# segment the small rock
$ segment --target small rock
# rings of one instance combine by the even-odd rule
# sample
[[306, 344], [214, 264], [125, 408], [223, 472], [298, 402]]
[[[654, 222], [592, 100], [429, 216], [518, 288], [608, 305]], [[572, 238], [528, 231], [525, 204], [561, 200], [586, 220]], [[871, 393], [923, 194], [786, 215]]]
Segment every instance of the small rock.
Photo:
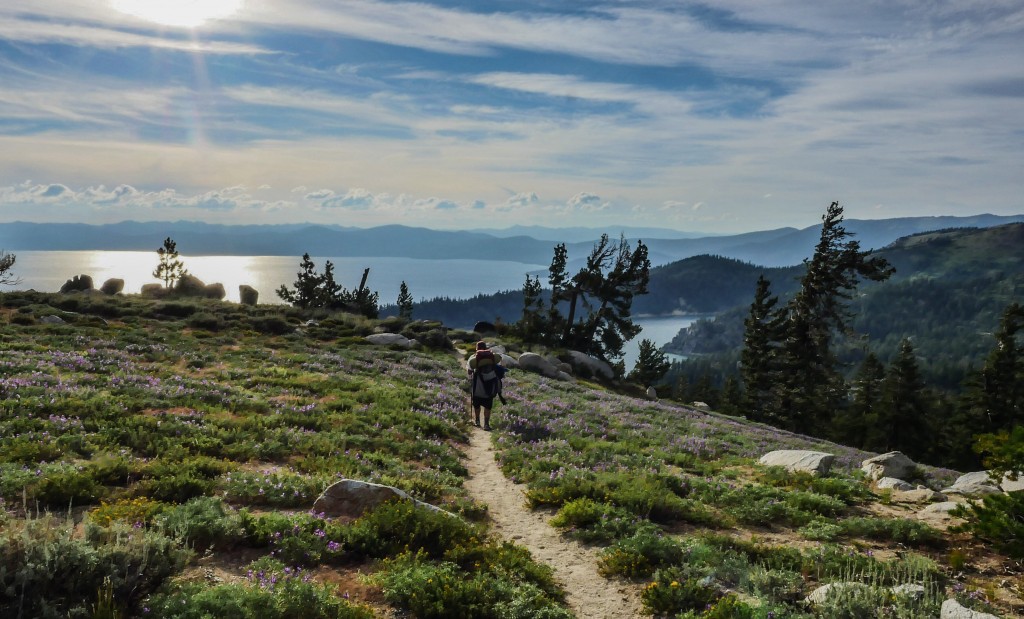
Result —
[[54, 315], [48, 315], [39, 319], [40, 322], [44, 324], [57, 325], [67, 324], [63, 319], [58, 316]]
[[968, 473], [961, 476], [955, 481], [953, 485], [942, 490], [943, 493], [950, 494], [957, 494], [963, 496], [973, 497], [999, 493], [1002, 491], [991, 478], [988, 471], [977, 471]]

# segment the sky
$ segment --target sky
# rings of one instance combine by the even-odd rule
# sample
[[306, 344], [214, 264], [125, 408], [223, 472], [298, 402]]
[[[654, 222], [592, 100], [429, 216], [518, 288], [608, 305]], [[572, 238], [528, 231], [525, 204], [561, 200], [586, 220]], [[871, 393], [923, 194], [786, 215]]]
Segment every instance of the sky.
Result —
[[463, 0], [3, 0], [0, 4], [0, 221], [85, 222], [198, 220], [216, 223], [324, 223], [361, 227], [395, 223], [444, 229], [512, 226], [656, 226], [694, 232], [723, 233], [815, 225], [833, 199], [843, 204], [847, 218], [1024, 213], [1024, 0], [722, 0], [707, 4], [687, 1]]

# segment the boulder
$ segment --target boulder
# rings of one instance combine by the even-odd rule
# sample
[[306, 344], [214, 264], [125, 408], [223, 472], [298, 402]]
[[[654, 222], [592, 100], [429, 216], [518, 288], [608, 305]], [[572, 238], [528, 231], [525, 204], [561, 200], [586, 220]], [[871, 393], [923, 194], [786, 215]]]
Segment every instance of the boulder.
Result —
[[481, 335], [493, 335], [497, 334], [497, 330], [496, 326], [492, 323], [484, 321], [479, 321], [473, 326], [473, 331]]
[[206, 284], [197, 277], [190, 274], [185, 274], [179, 278], [174, 285], [174, 289], [177, 294], [190, 297], [201, 297], [205, 296]]
[[874, 481], [886, 477], [901, 479], [910, 479], [916, 474], [917, 464], [900, 452], [894, 451], [862, 461], [862, 468], [870, 480]]
[[964, 474], [957, 479], [952, 486], [942, 490], [942, 493], [973, 497], [989, 494], [1001, 493], [1001, 489], [990, 476], [988, 471], [978, 471]]
[[151, 283], [152, 284], [144, 284], [141, 288], [140, 294], [144, 296], [155, 298], [161, 298], [167, 296], [169, 290], [163, 286], [164, 285]]
[[412, 501], [419, 507], [451, 514], [435, 506], [412, 499], [406, 492], [394, 487], [350, 479], [344, 479], [329, 486], [314, 502], [313, 511], [331, 517], [339, 517], [356, 518], [388, 501]]
[[394, 346], [407, 349], [411, 348], [413, 341], [399, 334], [389, 333], [382, 333], [378, 334], [373, 334], [365, 337], [366, 340], [375, 345], [390, 346]]
[[695, 401], [690, 404], [694, 408], [702, 410], [710, 410], [710, 405], [702, 401]]
[[549, 378], [559, 378], [559, 373], [558, 369], [542, 356], [535, 353], [525, 352], [519, 356], [519, 367], [524, 370], [540, 374]]
[[652, 386], [648, 386], [646, 390], [646, 395], [647, 399], [656, 402], [658, 401], [658, 397], [656, 389]]
[[110, 278], [103, 283], [100, 289], [101, 292], [108, 295], [115, 295], [121, 293], [124, 287], [124, 280], [117, 278]]
[[40, 322], [44, 324], [57, 325], [67, 324], [64, 320], [58, 316], [54, 315], [47, 315], [39, 319], [39, 323]]
[[920, 487], [904, 491], [897, 490], [892, 493], [891, 501], [898, 503], [926, 503], [946, 501], [947, 497], [943, 494], [922, 486]]
[[1018, 474], [1016, 480], [1011, 479], [1009, 472], [1003, 476], [1000, 486], [1003, 491], [1007, 493], [1016, 492], [1024, 490], [1024, 474]]
[[823, 605], [832, 599], [860, 595], [871, 588], [867, 585], [856, 582], [837, 582], [824, 585], [817, 588], [806, 597], [806, 601], [817, 606]]
[[758, 463], [765, 466], [781, 466], [791, 471], [804, 471], [816, 475], [823, 475], [828, 473], [835, 457], [833, 454], [804, 450], [777, 450], [763, 455]]
[[240, 304], [250, 306], [254, 306], [258, 304], [259, 293], [256, 289], [248, 285], [239, 285], [239, 292]]
[[581, 352], [571, 350], [567, 353], [570, 358], [569, 362], [573, 367], [575, 375], [585, 377], [594, 377], [601, 380], [609, 381], [615, 379], [615, 373], [612, 367], [606, 362]]
[[204, 287], [204, 292], [203, 297], [218, 300], [223, 300], [226, 295], [225, 287], [220, 283], [212, 283], [214, 284], [209, 284]]
[[500, 363], [504, 366], [509, 369], [520, 369], [519, 361], [515, 358], [510, 355], [506, 354], [502, 356]]
[[876, 482], [876, 489], [890, 489], [900, 491], [907, 491], [914, 490], [915, 486], [903, 480], [892, 477], [883, 477]]
[[998, 616], [971, 610], [963, 606], [954, 599], [948, 599], [942, 603], [940, 611], [940, 619], [999, 619]]
[[83, 292], [93, 290], [93, 281], [91, 277], [85, 274], [81, 274], [67, 280], [60, 290], [61, 293]]

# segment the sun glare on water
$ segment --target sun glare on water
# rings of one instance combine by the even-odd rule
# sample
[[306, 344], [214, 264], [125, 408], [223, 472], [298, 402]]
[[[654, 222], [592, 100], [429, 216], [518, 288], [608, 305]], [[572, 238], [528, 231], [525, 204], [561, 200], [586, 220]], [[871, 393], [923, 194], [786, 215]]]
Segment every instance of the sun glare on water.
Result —
[[167, 26], [195, 28], [209, 21], [227, 17], [237, 12], [245, 0], [111, 0], [112, 6], [122, 12], [136, 17]]

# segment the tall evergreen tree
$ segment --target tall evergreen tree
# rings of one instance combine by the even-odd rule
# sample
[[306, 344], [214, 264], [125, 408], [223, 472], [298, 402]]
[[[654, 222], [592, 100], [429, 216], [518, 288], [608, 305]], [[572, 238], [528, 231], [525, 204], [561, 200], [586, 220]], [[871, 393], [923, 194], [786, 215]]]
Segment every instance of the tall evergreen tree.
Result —
[[0, 250], [0, 284], [5, 285], [17, 285], [21, 280], [12, 273], [11, 269], [14, 265], [16, 261], [16, 255]]
[[869, 351], [853, 379], [851, 405], [837, 419], [833, 429], [833, 439], [843, 444], [875, 451], [882, 450], [884, 441], [883, 432], [872, 426], [872, 417], [881, 399], [882, 385], [885, 378], [885, 367], [874, 353]]
[[521, 338], [528, 342], [536, 342], [540, 341], [545, 330], [544, 301], [542, 295], [542, 289], [538, 275], [532, 278], [527, 274], [523, 289], [523, 305], [522, 316], [518, 325]]
[[408, 289], [407, 283], [403, 280], [400, 285], [399, 295], [397, 299], [398, 316], [409, 321], [412, 317], [414, 305], [413, 304], [413, 298]]
[[305, 252], [300, 263], [300, 269], [294, 283], [294, 290], [282, 284], [276, 292], [281, 299], [297, 307], [304, 309], [320, 307], [322, 296], [320, 291], [322, 276], [317, 273], [315, 265], [309, 254]]
[[819, 433], [828, 426], [831, 416], [842, 404], [845, 398], [845, 384], [830, 346], [834, 335], [847, 333], [849, 316], [845, 303], [851, 296], [861, 278], [879, 281], [889, 278], [893, 270], [884, 258], [868, 258], [868, 252], [860, 250], [859, 242], [847, 238], [853, 235], [843, 228], [843, 208], [834, 201], [825, 213], [819, 241], [810, 260], [806, 261], [799, 291], [783, 309], [780, 317], [784, 322], [781, 365], [782, 389], [778, 414], [785, 426], [793, 430], [806, 433]]
[[[557, 245], [549, 271], [549, 282], [552, 290], [547, 327], [551, 342], [610, 360], [622, 357], [624, 343], [637, 335], [641, 328], [631, 321], [631, 307], [634, 296], [647, 293], [650, 268], [647, 247], [641, 242], [632, 250], [624, 237], [615, 243], [604, 233], [588, 256], [583, 267], [571, 278], [567, 272], [567, 255], [564, 243]], [[563, 302], [567, 307], [567, 314], [563, 317], [561, 310]]]
[[996, 432], [1010, 429], [1016, 425], [1024, 425], [1024, 347], [1019, 340], [1024, 328], [1024, 306], [1015, 302], [1006, 308], [995, 336], [996, 344], [986, 360], [975, 387], [969, 395], [975, 406], [983, 428], [988, 432]]
[[762, 273], [757, 282], [754, 300], [744, 324], [745, 329], [743, 347], [740, 354], [740, 367], [744, 390], [742, 404], [742, 412], [750, 418], [759, 421], [769, 421], [771, 416], [778, 408], [778, 393], [777, 389], [779, 370], [778, 347], [781, 334], [779, 320], [775, 310], [778, 299], [771, 295], [769, 282]]
[[634, 368], [629, 375], [629, 379], [644, 387], [656, 385], [666, 374], [671, 365], [665, 352], [659, 349], [655, 343], [648, 339], [642, 339], [639, 344], [639, 353]]
[[890, 366], [882, 383], [880, 397], [869, 420], [878, 444], [870, 445], [879, 451], [897, 450], [919, 459], [927, 455], [932, 424], [930, 405], [925, 386], [920, 376], [914, 349], [909, 339], [903, 339], [898, 355]]
[[188, 272], [180, 258], [176, 246], [176, 242], [169, 237], [164, 240], [162, 247], [157, 249], [159, 263], [152, 275], [156, 278], [164, 282], [165, 288], [170, 288]]

